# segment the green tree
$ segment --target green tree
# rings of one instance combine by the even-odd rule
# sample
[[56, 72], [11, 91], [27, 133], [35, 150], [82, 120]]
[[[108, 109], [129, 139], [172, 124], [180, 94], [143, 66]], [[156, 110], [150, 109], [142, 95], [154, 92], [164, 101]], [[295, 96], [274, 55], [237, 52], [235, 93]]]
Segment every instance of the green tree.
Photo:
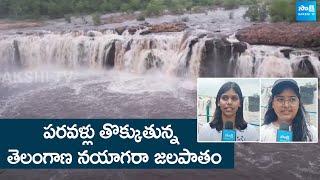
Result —
[[19, 17], [34, 18], [39, 18], [40, 14], [40, 0], [11, 0], [8, 8], [9, 10], [9, 14], [15, 17]]
[[128, 3], [130, 7], [130, 9], [136, 11], [134, 10], [139, 10], [142, 6], [141, 1], [139, 0], [129, 0], [129, 3]]
[[212, 5], [214, 2], [214, 0], [195, 0], [193, 1], [195, 5], [205, 6], [210, 5]]
[[104, 0], [101, 5], [100, 7], [100, 11], [101, 10], [105, 12], [112, 12], [117, 11], [119, 10], [121, 5], [118, 0]]
[[192, 7], [193, 3], [191, 0], [173, 0], [168, 3], [170, 4], [166, 3], [169, 10], [176, 13], [182, 13], [184, 9], [190, 9]]
[[250, 20], [251, 21], [256, 22], [254, 21], [264, 22], [268, 15], [267, 7], [266, 4], [258, 4], [257, 2], [252, 5], [250, 5], [248, 9], [245, 13], [243, 17], [244, 18], [249, 18]]
[[165, 8], [164, 1], [162, 0], [151, 0], [148, 4], [146, 8], [146, 14], [151, 15], [159, 15], [163, 12]]
[[294, 22], [295, 20], [295, 0], [275, 0], [277, 1], [272, 1], [269, 9], [270, 13], [271, 19], [273, 22], [285, 21], [290, 22]]
[[75, 12], [80, 13], [84, 12], [88, 12], [88, 7], [90, 2], [86, 0], [81, 0], [76, 2], [75, 1], [75, 5], [74, 8]]
[[40, 8], [41, 14], [44, 15], [49, 15], [49, 17], [53, 18], [57, 18], [64, 17], [64, 15], [68, 14], [73, 13], [73, 1], [57, 0], [49, 0], [47, 1], [41, 1]]
[[0, 0], [0, 16], [2, 17], [8, 15], [9, 11], [9, 2], [10, 4], [9, 0]]
[[133, 10], [129, 3], [124, 3], [122, 4], [121, 5], [120, 10], [123, 12], [129, 12]]
[[238, 0], [224, 0], [222, 4], [222, 6], [226, 9], [233, 9], [238, 8], [240, 3], [239, 2]]

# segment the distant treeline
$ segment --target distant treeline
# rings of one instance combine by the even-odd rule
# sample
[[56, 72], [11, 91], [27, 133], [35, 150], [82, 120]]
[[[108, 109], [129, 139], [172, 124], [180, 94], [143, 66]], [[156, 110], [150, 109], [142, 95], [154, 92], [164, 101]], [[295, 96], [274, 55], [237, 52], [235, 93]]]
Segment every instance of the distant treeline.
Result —
[[[289, 22], [295, 22], [296, 16], [296, 4], [297, 0], [252, 0], [253, 3], [250, 5], [248, 10], [244, 16], [245, 18], [249, 18], [252, 21], [261, 21], [259, 22], [265, 21], [268, 16], [269, 16], [271, 21], [274, 22], [284, 21]], [[319, 22], [320, 14], [320, 1], [317, 1], [317, 19]]]
[[178, 13], [186, 10], [190, 10], [194, 7], [201, 6], [206, 6], [219, 5], [229, 9], [235, 8], [242, 4], [250, 4], [252, 0], [0, 0], [0, 17], [5, 18], [38, 18], [42, 17], [55, 18], [63, 17], [69, 14], [84, 14], [97, 13], [120, 12], [131, 12], [139, 10], [144, 12], [148, 15], [156, 15], [160, 14], [165, 10], [167, 10]]
[[[236, 8], [240, 5], [247, 5], [250, 7], [243, 18], [248, 18], [252, 21], [264, 21], [269, 17], [274, 22], [280, 21], [295, 22], [295, 4], [297, 0], [0, 0], [0, 18], [19, 18], [24, 19], [29, 18], [34, 19], [43, 18], [51, 18], [70, 17], [71, 15], [84, 14], [93, 14], [93, 15], [98, 23], [99, 21], [100, 14], [114, 12], [127, 12], [142, 11], [143, 15], [142, 19], [146, 16], [162, 14], [165, 10], [175, 13], [182, 13], [186, 11], [195, 11], [201, 7], [218, 6], [227, 9], [232, 9]], [[318, 19], [320, 18], [320, 1], [318, 1]], [[233, 18], [233, 14], [230, 14], [230, 18]]]

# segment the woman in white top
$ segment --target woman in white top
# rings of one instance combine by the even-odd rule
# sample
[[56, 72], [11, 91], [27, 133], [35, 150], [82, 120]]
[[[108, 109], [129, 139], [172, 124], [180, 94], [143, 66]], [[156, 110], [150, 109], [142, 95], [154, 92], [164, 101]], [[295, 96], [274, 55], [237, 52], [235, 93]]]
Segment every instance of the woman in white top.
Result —
[[259, 141], [259, 133], [258, 128], [254, 127], [253, 125], [249, 125], [244, 119], [243, 114], [243, 96], [240, 88], [238, 84], [234, 82], [227, 82], [220, 88], [216, 97], [216, 108], [213, 120], [209, 123], [206, 124], [199, 128], [199, 132], [198, 141], [221, 141], [222, 133], [223, 128], [226, 122], [229, 121], [233, 122], [233, 127], [236, 131], [236, 141]]
[[275, 82], [271, 91], [272, 93], [268, 103], [268, 108], [266, 113], [264, 117], [264, 121], [263, 125], [261, 129], [261, 142], [276, 142], [277, 131], [280, 125], [284, 123], [289, 125], [289, 129], [292, 133], [292, 141], [303, 142], [311, 141], [318, 142], [318, 135], [316, 127], [310, 125], [308, 120], [309, 116], [305, 109], [301, 100], [301, 97], [297, 83], [297, 82], [291, 79], [280, 79]]

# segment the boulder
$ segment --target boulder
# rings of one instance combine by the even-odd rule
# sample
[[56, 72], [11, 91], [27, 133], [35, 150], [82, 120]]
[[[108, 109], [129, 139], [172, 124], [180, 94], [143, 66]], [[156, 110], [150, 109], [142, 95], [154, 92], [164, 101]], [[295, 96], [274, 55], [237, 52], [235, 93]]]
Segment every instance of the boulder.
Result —
[[226, 40], [226, 38], [212, 38], [214, 39], [209, 39], [205, 40], [205, 47], [202, 52], [202, 55], [200, 65], [200, 77], [233, 77], [234, 75], [234, 70], [236, 66], [236, 61], [231, 61], [231, 59], [236, 59], [240, 54], [244, 52], [247, 48], [246, 44], [242, 42], [232, 43]]
[[239, 30], [236, 34], [237, 39], [251, 44], [275, 45], [296, 47], [301, 48], [307, 48], [316, 47], [320, 46], [320, 22], [304, 23], [286, 23], [282, 22], [280, 23], [264, 23], [255, 25]]
[[287, 49], [289, 48], [280, 50], [281, 54], [282, 52], [283, 54], [286, 58], [290, 59], [290, 53], [294, 50], [292, 49]]
[[115, 28], [115, 31], [120, 35], [126, 30], [128, 30], [129, 34], [133, 35], [134, 34], [139, 30], [144, 29], [144, 30], [140, 32], [140, 35], [144, 35], [152, 33], [171, 32], [180, 32], [186, 29], [187, 27], [188, 26], [184, 23], [168, 23], [156, 24], [152, 25], [148, 23], [143, 23], [145, 24], [141, 24], [138, 26], [129, 26], [131, 27], [123, 26]]
[[163, 24], [159, 24], [151, 25], [144, 31], [140, 33], [141, 35], [153, 33], [170, 32], [180, 32], [186, 29], [187, 27], [188, 26], [184, 23], [161, 23]]
[[115, 28], [115, 31], [119, 34], [117, 35], [122, 35], [122, 34], [126, 29], [127, 27], [126, 26], [123, 26]]

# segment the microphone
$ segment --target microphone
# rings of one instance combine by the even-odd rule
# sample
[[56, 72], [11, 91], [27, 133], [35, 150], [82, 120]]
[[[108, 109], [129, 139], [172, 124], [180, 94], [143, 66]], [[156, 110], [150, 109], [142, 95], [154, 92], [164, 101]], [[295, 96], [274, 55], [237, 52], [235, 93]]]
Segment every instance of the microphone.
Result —
[[236, 141], [236, 132], [237, 131], [233, 130], [233, 122], [231, 121], [226, 121], [224, 129], [222, 131], [222, 141]]
[[277, 142], [291, 142], [292, 140], [292, 133], [293, 132], [289, 131], [289, 124], [285, 123], [280, 123], [280, 127], [278, 131], [277, 129]]

